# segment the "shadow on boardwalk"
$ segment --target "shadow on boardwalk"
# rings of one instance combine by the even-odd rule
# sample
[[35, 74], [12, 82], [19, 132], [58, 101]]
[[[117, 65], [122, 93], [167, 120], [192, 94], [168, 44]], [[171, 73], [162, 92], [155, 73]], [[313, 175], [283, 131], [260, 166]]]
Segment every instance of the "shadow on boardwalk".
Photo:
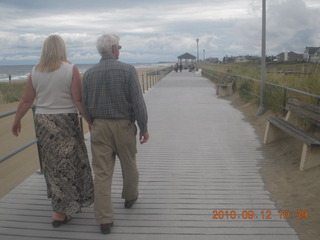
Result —
[[[136, 240], [145, 239], [222, 240], [297, 240], [298, 236], [285, 220], [280, 219], [277, 209], [269, 197], [269, 192], [265, 191], [263, 182], [257, 165], [263, 158], [258, 140], [251, 126], [243, 120], [243, 114], [231, 107], [227, 101], [217, 98], [213, 84], [206, 79], [189, 72], [175, 73], [173, 72], [145, 94], [149, 115], [149, 125], [150, 139], [148, 143], [138, 147], [138, 165], [140, 172], [140, 197], [132, 209], [125, 209], [121, 197], [122, 179], [119, 163], [116, 167], [113, 185], [113, 200], [115, 211], [114, 226], [110, 235], [101, 235], [97, 224], [94, 219], [92, 207], [86, 208], [68, 224], [57, 229], [51, 227], [50, 212], [51, 214], [50, 202], [46, 198], [46, 190], [43, 176], [34, 174], [14, 190], [1, 199], [0, 212], [0, 240], [26, 239], [85, 239]], [[212, 219], [216, 213], [221, 213], [216, 219]]]

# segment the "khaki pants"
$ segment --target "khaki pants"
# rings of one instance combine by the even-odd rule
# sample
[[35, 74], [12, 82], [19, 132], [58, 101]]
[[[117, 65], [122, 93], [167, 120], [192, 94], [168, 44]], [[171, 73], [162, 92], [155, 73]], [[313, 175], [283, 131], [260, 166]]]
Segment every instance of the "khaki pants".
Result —
[[136, 199], [138, 196], [138, 182], [139, 176], [136, 164], [136, 155], [137, 151], [136, 146], [136, 139], [137, 129], [134, 123], [127, 120], [95, 119], [91, 129], [91, 145], [93, 160], [92, 159], [93, 170], [95, 175], [94, 182], [94, 210], [96, 221], [101, 224], [106, 223], [111, 223], [113, 220], [113, 211], [111, 195], [111, 188], [116, 156], [118, 156], [121, 165], [123, 180], [122, 198], [129, 200]]

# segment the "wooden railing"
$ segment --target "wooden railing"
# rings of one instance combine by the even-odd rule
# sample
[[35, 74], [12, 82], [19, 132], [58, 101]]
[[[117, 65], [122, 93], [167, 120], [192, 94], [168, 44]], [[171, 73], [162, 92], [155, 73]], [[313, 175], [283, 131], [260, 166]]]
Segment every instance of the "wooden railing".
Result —
[[[275, 105], [284, 112], [286, 109], [287, 100], [290, 98], [296, 98], [300, 100], [303, 100], [307, 102], [312, 103], [318, 106], [320, 105], [320, 95], [317, 95], [295, 89], [268, 82], [266, 82], [266, 89], [265, 87], [266, 97], [265, 102], [267, 106]], [[255, 79], [239, 75], [221, 71], [214, 70], [211, 68], [204, 68], [202, 65], [202, 72], [203, 76], [213, 80], [212, 81], [220, 83], [224, 81], [222, 76], [232, 76], [235, 82], [236, 90], [241, 91], [246, 91], [246, 93], [256, 98], [260, 99], [260, 95], [259, 95], [258, 91], [255, 91], [257, 88], [252, 87], [255, 82], [258, 87], [262, 81]], [[242, 88], [240, 82], [244, 83], [243, 81], [247, 82], [249, 87], [240, 89]], [[271, 92], [275, 92], [276, 97], [273, 95], [271, 95]]]

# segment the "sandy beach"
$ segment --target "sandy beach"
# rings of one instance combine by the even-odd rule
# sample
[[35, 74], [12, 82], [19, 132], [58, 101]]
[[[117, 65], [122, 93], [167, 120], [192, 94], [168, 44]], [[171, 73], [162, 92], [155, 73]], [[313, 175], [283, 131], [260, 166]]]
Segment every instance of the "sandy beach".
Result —
[[[8, 160], [0, 164], [0, 195], [1, 197], [6, 193], [12, 189], [27, 177], [32, 174], [39, 169], [37, 149], [35, 144], [26, 150], [20, 153]], [[1, 142], [0, 155], [3, 156], [34, 139], [35, 139], [35, 135], [33, 122], [32, 111], [30, 110], [26, 115], [22, 121], [22, 132], [18, 138], [14, 136], [11, 132], [11, 126], [13, 119], [14, 115], [13, 115], [0, 119], [0, 134]], [[11, 103], [9, 104], [0, 104], [0, 113], [4, 113], [13, 110], [17, 108], [18, 103]]]
[[[263, 145], [263, 138], [266, 125], [266, 117], [274, 115], [273, 113], [267, 111], [264, 115], [260, 117], [256, 116], [258, 107], [251, 104], [243, 103], [238, 95], [234, 95], [226, 98], [233, 106], [244, 114], [244, 120], [249, 122], [254, 128], [262, 147], [263, 152], [265, 157], [263, 162], [259, 164], [261, 168], [261, 174], [265, 183], [265, 187], [271, 194], [271, 199], [276, 202], [276, 205], [279, 210], [291, 212], [291, 216], [288, 220], [289, 224], [293, 227], [300, 236], [300, 240], [314, 240], [319, 239], [320, 233], [320, 206], [319, 202], [320, 196], [320, 181], [319, 177], [320, 173], [320, 167], [315, 167], [303, 172], [299, 171], [300, 157], [301, 155], [302, 143], [290, 137], [268, 145]], [[305, 219], [296, 219], [298, 211], [307, 211], [309, 216]]]
[[[262, 144], [263, 136], [265, 130], [266, 122], [265, 118], [273, 114], [269, 112], [260, 117], [256, 116], [257, 106], [242, 102], [236, 93], [231, 96], [226, 98], [234, 108], [242, 112], [244, 116], [244, 120], [251, 124], [255, 130], [265, 157], [259, 164], [261, 173], [265, 183], [265, 187], [271, 194], [271, 199], [275, 201], [278, 208], [284, 211], [290, 211], [291, 215], [296, 217], [296, 211], [307, 211], [309, 215], [306, 219], [301, 219], [289, 218], [289, 223], [297, 232], [302, 240], [316, 240], [320, 235], [320, 207], [319, 202], [320, 196], [319, 183], [320, 167], [313, 168], [304, 172], [300, 172], [299, 168], [301, 143], [293, 139], [289, 138], [266, 146]], [[1, 197], [30, 175], [37, 171], [39, 168], [36, 146], [34, 145], [27, 150], [19, 154], [8, 161], [1, 163], [0, 170], [0, 195]], [[1, 156], [6, 154], [25, 143], [35, 138], [31, 110], [22, 121], [22, 130], [21, 135], [17, 138], [12, 135], [10, 131], [13, 115], [0, 120], [0, 131], [1, 145], [0, 152]], [[9, 104], [0, 104], [0, 114], [17, 108], [18, 103], [11, 103]], [[86, 132], [87, 130], [86, 123], [84, 125]]]

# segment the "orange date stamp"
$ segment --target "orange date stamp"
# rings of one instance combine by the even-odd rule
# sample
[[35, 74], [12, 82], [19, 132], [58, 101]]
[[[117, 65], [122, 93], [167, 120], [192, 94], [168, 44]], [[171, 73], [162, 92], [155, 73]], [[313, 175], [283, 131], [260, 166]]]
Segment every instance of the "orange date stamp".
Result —
[[270, 210], [219, 210], [216, 210], [212, 211], [212, 219], [215, 220], [231, 220], [235, 219], [252, 220], [256, 219], [265, 220], [271, 220], [275, 218], [279, 219], [304, 219], [308, 218], [309, 214], [308, 211], [304, 210], [289, 211], [287, 210], [274, 211]]

